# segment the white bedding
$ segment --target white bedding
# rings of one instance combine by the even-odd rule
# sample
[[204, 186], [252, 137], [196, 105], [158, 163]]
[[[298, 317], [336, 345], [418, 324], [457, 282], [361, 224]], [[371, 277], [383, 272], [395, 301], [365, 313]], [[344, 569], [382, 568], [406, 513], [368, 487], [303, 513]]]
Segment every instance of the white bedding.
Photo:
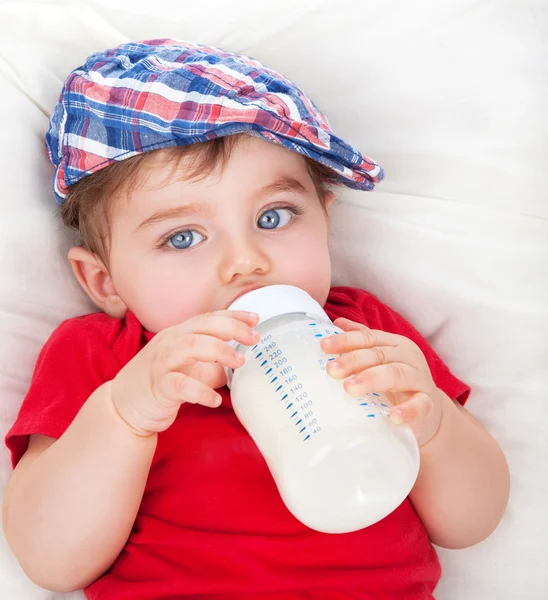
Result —
[[[3, 438], [16, 413], [29, 382], [36, 355], [48, 335], [61, 320], [92, 309], [72, 279], [65, 257], [71, 237], [58, 226], [50, 193], [50, 171], [42, 138], [64, 77], [91, 52], [129, 40], [175, 36], [246, 53], [283, 72], [303, 88], [328, 116], [335, 131], [385, 166], [386, 180], [371, 194], [341, 190], [332, 222], [333, 283], [359, 286], [371, 290], [413, 322], [457, 374], [474, 387], [468, 407], [498, 438], [509, 460], [512, 477], [512, 499], [501, 526], [486, 542], [465, 551], [440, 551], [444, 574], [435, 596], [440, 600], [511, 600], [548, 598], [548, 161], [548, 3], [544, 0], [414, 0], [371, 0], [356, 2], [278, 0], [274, 3], [211, 0], [206, 4], [174, 0], [0, 1], [0, 212], [0, 434]], [[83, 594], [51, 594], [28, 582], [0, 536], [0, 599], [13, 600], [81, 598]], [[4, 447], [0, 448], [0, 496], [10, 474], [9, 457]]]

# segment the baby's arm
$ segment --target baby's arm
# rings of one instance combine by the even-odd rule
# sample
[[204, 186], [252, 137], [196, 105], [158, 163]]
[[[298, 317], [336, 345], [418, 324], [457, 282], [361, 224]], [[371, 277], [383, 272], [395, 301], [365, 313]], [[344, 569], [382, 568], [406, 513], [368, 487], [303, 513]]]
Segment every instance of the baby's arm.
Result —
[[137, 436], [118, 415], [109, 397], [111, 387], [106, 383], [93, 393], [59, 441], [45, 436], [32, 436], [29, 448], [15, 470], [7, 491], [4, 503], [4, 526], [7, 540], [26, 573], [38, 585], [54, 591], [69, 591], [84, 587], [99, 577], [117, 557], [127, 539], [136, 516], [156, 445], [157, 435]]
[[509, 475], [507, 463], [498, 444], [474, 418], [435, 384], [427, 361], [420, 347], [408, 337], [373, 329], [346, 319], [336, 319], [335, 324], [345, 330], [344, 334], [324, 338], [321, 343], [325, 352], [333, 354], [341, 353], [337, 360], [328, 363], [328, 372], [337, 379], [344, 379], [345, 389], [357, 398], [374, 391], [385, 393], [394, 405], [389, 412], [395, 422], [410, 425], [420, 446], [421, 464], [418, 479], [410, 495], [411, 500], [431, 539], [435, 544], [449, 548], [462, 548], [480, 542], [492, 532], [502, 517], [509, 497]]
[[446, 548], [463, 548], [482, 541], [493, 531], [501, 519], [507, 504], [510, 488], [508, 467], [501, 449], [494, 439], [469, 413], [440, 390], [442, 407], [441, 423], [435, 436], [421, 448], [421, 467], [417, 481], [410, 495], [411, 500], [433, 543]]
[[222, 366], [234, 368], [241, 366], [244, 358], [225, 342], [233, 339], [243, 344], [255, 344], [259, 336], [251, 328], [257, 321], [256, 315], [238, 311], [219, 311], [208, 315], [201, 315], [158, 333], [112, 380], [98, 387], [85, 403], [71, 424], [58, 440], [44, 436], [33, 436], [29, 447], [14, 472], [4, 500], [3, 520], [6, 537], [15, 555], [30, 578], [43, 587], [56, 591], [70, 591], [87, 586], [108, 569], [122, 549], [131, 531], [142, 497], [157, 441], [157, 433], [165, 430], [174, 422], [182, 402], [197, 403], [212, 407], [220, 405], [220, 395], [213, 390], [226, 382]]

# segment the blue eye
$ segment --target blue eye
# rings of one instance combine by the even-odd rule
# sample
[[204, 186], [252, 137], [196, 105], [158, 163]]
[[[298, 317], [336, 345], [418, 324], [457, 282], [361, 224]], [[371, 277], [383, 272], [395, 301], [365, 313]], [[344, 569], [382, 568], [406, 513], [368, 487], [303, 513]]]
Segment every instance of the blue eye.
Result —
[[266, 229], [275, 229], [286, 225], [292, 220], [293, 213], [290, 209], [284, 208], [277, 208], [273, 209], [270, 209], [261, 214], [258, 223], [258, 227]]
[[176, 234], [167, 239], [166, 244], [168, 247], [176, 249], [187, 249], [195, 245], [206, 238], [199, 233], [190, 229], [185, 231], [177, 232]]

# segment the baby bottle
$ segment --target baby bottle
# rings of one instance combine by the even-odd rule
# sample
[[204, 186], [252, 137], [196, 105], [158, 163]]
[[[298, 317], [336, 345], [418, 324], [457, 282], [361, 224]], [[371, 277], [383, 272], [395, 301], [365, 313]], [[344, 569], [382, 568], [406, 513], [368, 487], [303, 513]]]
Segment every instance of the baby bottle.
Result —
[[302, 289], [285, 285], [273, 285], [249, 292], [232, 303], [230, 310], [244, 310], [259, 313], [260, 319], [256, 329], [261, 335], [259, 343], [252, 347], [233, 343], [245, 357], [244, 365], [234, 370], [227, 368], [227, 378], [235, 413], [264, 456], [285, 505], [296, 518], [312, 529], [327, 533], [340, 533], [358, 530], [379, 521], [397, 508], [410, 492], [418, 475], [419, 453], [415, 438], [409, 427], [392, 423], [388, 416], [389, 404], [382, 395], [374, 393], [358, 398], [350, 396], [344, 389], [342, 380], [336, 380], [326, 372], [326, 363], [336, 357], [324, 354], [319, 343], [322, 337], [340, 333], [319, 304]]

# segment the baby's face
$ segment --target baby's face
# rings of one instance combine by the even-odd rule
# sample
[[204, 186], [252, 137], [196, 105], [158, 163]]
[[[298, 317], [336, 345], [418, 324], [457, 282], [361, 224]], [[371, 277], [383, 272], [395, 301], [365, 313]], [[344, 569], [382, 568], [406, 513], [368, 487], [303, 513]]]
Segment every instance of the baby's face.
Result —
[[[330, 287], [330, 261], [328, 251], [328, 221], [303, 158], [295, 152], [257, 138], [243, 137], [235, 146], [223, 173], [216, 172], [200, 182], [182, 181], [180, 171], [170, 176], [172, 164], [162, 165], [162, 151], [146, 171], [144, 184], [131, 193], [127, 201], [117, 202], [111, 225], [110, 271], [117, 293], [148, 331], [156, 332], [199, 314], [227, 308], [234, 299], [250, 288], [276, 284], [288, 284], [302, 288], [323, 305]], [[328, 204], [334, 195], [329, 192]]]

